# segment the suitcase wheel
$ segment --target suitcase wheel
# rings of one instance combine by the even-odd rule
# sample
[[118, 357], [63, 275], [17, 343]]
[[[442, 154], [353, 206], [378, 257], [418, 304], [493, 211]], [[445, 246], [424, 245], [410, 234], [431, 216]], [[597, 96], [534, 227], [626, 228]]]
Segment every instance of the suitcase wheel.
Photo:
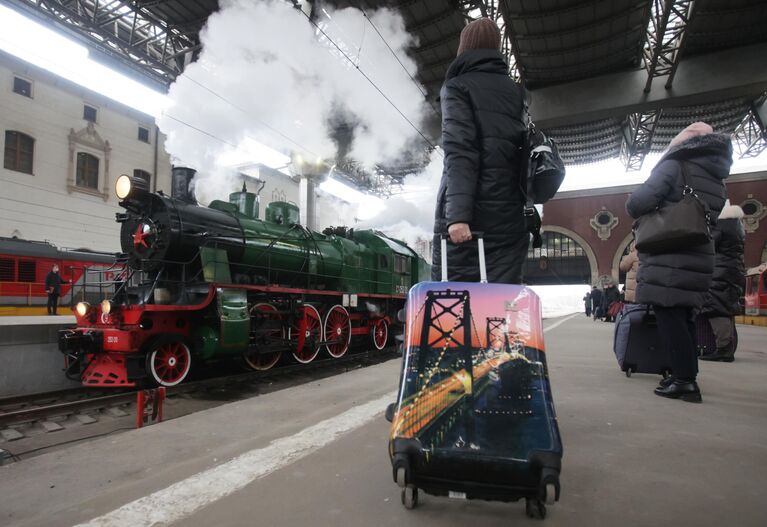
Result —
[[556, 486], [552, 483], [547, 483], [545, 487], [545, 505], [553, 505], [556, 500]]
[[406, 487], [406, 468], [401, 466], [397, 468], [396, 475], [396, 482], [399, 487], [404, 488]]
[[625, 372], [626, 377], [630, 378], [632, 374], [632, 369], [630, 366]]
[[535, 518], [543, 520], [546, 516], [546, 506], [542, 500], [531, 498], [526, 498], [526, 513], [527, 517], [536, 519]]
[[413, 486], [408, 486], [403, 488], [401, 492], [401, 499], [402, 503], [406, 509], [410, 510], [415, 509], [418, 503], [418, 489]]

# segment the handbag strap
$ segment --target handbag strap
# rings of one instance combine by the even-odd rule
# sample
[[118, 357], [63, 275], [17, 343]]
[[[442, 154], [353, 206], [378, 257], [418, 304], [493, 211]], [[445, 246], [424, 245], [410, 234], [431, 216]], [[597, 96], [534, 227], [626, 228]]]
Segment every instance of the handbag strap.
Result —
[[692, 195], [703, 207], [707, 225], [708, 224], [713, 224], [711, 220], [712, 217], [711, 210], [708, 204], [698, 196], [694, 188], [689, 183], [689, 176], [687, 168], [687, 163], [683, 161], [680, 161], [683, 180], [683, 188], [682, 193], [683, 195], [688, 194]]

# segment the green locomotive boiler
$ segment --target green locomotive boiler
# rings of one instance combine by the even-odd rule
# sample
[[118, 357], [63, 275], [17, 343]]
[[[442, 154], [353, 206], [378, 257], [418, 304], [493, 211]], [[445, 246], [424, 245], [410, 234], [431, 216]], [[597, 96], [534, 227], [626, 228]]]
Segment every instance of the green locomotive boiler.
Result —
[[186, 190], [194, 172], [185, 168], [174, 168], [174, 197], [148, 191], [145, 181], [125, 175], [116, 182], [116, 193], [125, 212], [118, 214], [125, 271], [115, 286], [113, 295], [95, 307], [82, 302], [76, 306], [77, 328], [60, 332], [59, 347], [67, 357], [67, 373], [88, 386], [134, 386], [144, 379], [163, 386], [174, 386], [185, 379], [193, 362], [240, 356], [251, 369], [268, 370], [286, 355], [303, 364], [313, 361], [323, 349], [330, 357], [339, 358], [348, 352], [353, 338], [366, 340], [374, 349], [384, 349], [389, 338], [389, 331], [411, 285], [428, 278], [429, 266], [410, 247], [377, 231], [332, 227], [319, 234], [299, 225], [299, 208], [292, 203], [271, 202], [260, 221], [258, 195], [245, 189], [231, 194], [228, 201], [212, 201], [207, 208], [197, 205]]

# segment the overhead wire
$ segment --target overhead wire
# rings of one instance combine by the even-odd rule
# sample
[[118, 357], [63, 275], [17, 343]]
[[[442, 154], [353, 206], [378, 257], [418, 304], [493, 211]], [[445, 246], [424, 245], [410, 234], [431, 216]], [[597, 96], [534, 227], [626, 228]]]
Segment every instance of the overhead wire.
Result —
[[441, 115], [432, 101], [428, 99], [428, 93], [423, 88], [421, 84], [414, 77], [402, 62], [397, 54], [389, 44], [385, 37], [381, 33], [377, 27], [364, 9], [360, 8], [364, 17], [374, 30], [402, 68], [416, 87], [421, 93], [435, 114], [439, 116]]
[[383, 91], [352, 59], [322, 28], [310, 15], [299, 9], [299, 10], [307, 19], [327, 40], [331, 44], [341, 53], [344, 57], [365, 79], [396, 111], [417, 133], [433, 150], [436, 146], [400, 109]]

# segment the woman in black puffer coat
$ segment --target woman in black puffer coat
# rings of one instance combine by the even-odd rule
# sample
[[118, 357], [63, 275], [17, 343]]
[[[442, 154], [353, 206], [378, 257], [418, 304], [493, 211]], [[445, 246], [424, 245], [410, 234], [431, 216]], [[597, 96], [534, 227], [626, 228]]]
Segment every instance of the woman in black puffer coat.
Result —
[[[693, 310], [702, 307], [711, 282], [714, 265], [714, 245], [712, 241], [702, 245], [673, 253], [657, 254], [638, 253], [640, 264], [637, 276], [636, 302], [654, 306], [661, 341], [665, 344], [671, 356], [673, 375], [654, 390], [657, 395], [694, 402], [702, 401], [696, 380], [698, 371]], [[714, 222], [725, 202], [724, 178], [728, 177], [732, 158], [732, 148], [729, 136], [713, 133], [713, 129], [705, 123], [694, 123], [681, 132], [671, 143], [670, 147], [653, 169], [650, 176], [628, 199], [626, 206], [628, 214], [633, 218], [639, 218], [664, 204], [681, 201], [683, 187], [682, 164], [686, 166], [690, 185], [702, 201], [707, 204]]]
[[743, 211], [739, 206], [728, 203], [720, 213], [713, 235], [716, 255], [711, 287], [707, 293], [701, 315], [707, 317], [715, 336], [717, 349], [715, 353], [700, 356], [702, 360], [729, 362], [734, 360], [735, 348], [732, 341], [734, 334], [734, 316], [740, 314], [741, 307], [740, 300], [743, 295], [746, 281], [744, 259], [745, 231], [742, 223]]
[[482, 231], [484, 236], [488, 281], [498, 283], [520, 283], [522, 268], [527, 255], [529, 236], [523, 216], [524, 199], [520, 184], [521, 149], [526, 131], [523, 88], [508, 76], [508, 67], [499, 51], [500, 35], [497, 26], [490, 19], [480, 19], [466, 26], [462, 32], [458, 55], [449, 68], [441, 92], [444, 169], [438, 194], [434, 230], [432, 278], [439, 281], [441, 274], [440, 234], [449, 232], [452, 244], [448, 244], [447, 264], [450, 281], [479, 281], [477, 245], [464, 243], [472, 238], [471, 231]]

